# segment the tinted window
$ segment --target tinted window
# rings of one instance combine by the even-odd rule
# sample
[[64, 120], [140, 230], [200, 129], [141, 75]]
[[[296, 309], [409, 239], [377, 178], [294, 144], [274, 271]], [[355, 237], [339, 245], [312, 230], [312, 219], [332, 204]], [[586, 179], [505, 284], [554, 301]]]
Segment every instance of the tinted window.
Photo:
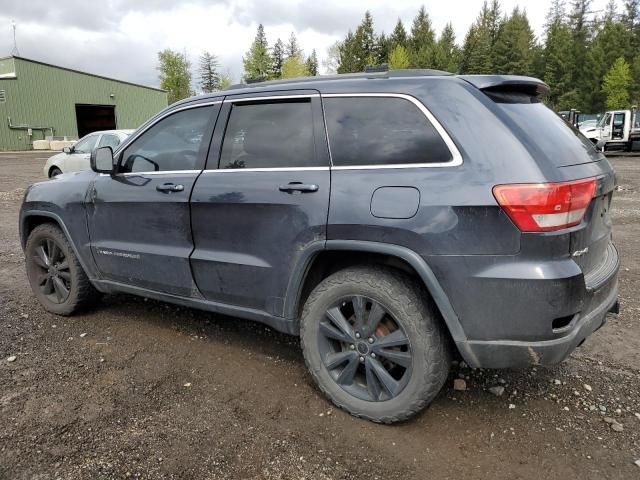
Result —
[[536, 158], [546, 158], [557, 166], [563, 166], [598, 161], [601, 157], [595, 149], [591, 141], [577, 130], [570, 126], [558, 115], [537, 100], [532, 103], [496, 103], [499, 109], [507, 116], [502, 118], [510, 129]]
[[259, 168], [282, 167], [301, 167], [317, 165], [314, 152], [312, 111], [310, 98], [297, 101], [286, 101], [262, 103], [239, 103], [232, 106], [224, 138], [219, 168]]
[[98, 147], [103, 147], [108, 146], [114, 149], [120, 144], [120, 139], [116, 135], [104, 134], [101, 138]]
[[419, 109], [408, 100], [400, 98], [368, 97], [352, 98], [328, 98], [323, 101], [333, 163], [337, 166], [364, 165], [441, 163], [453, 160], [450, 151], [433, 126]]
[[212, 107], [208, 106], [180, 111], [161, 120], [135, 140], [123, 153], [120, 171], [127, 172], [169, 171], [174, 170], [191, 170], [199, 168], [198, 155], [212, 112]]
[[90, 135], [83, 138], [77, 142], [74, 146], [74, 153], [91, 153], [95, 146], [98, 139], [98, 135]]

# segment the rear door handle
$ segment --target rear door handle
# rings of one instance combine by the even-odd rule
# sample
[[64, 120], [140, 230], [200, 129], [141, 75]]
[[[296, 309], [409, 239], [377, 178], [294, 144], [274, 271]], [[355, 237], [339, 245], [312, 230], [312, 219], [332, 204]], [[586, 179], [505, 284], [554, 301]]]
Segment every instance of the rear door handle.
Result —
[[286, 185], [280, 185], [279, 190], [283, 192], [292, 193], [297, 191], [299, 192], [308, 193], [317, 192], [320, 187], [316, 184], [304, 184], [300, 182], [291, 182]]
[[163, 183], [165, 184], [158, 185], [156, 186], [156, 190], [160, 192], [166, 193], [173, 192], [180, 192], [184, 190], [184, 186], [182, 185], [178, 185], [171, 183]]

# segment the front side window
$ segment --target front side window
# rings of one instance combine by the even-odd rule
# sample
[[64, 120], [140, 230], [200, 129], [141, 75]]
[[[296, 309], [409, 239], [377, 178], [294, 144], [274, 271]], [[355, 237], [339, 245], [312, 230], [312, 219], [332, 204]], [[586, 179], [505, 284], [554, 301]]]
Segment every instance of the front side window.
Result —
[[220, 169], [294, 167], [305, 167], [317, 165], [314, 149], [313, 126], [311, 99], [300, 99], [263, 102], [243, 102], [232, 105], [224, 137], [220, 161]]
[[332, 159], [334, 166], [385, 165], [443, 163], [452, 161], [452, 154], [442, 138], [422, 112], [410, 101], [402, 98], [386, 97], [341, 97], [337, 98], [325, 98], [323, 102]]
[[98, 147], [103, 147], [108, 146], [114, 149], [120, 144], [120, 139], [118, 136], [109, 134], [104, 134], [101, 138]]
[[124, 150], [121, 161], [120, 172], [133, 172], [189, 170], [199, 169], [199, 151], [205, 135], [212, 112], [212, 106], [206, 106], [184, 110], [173, 114], [161, 120], [146, 131]]
[[75, 144], [73, 149], [74, 153], [91, 153], [95, 147], [98, 139], [98, 135], [90, 135], [85, 137], [80, 140]]

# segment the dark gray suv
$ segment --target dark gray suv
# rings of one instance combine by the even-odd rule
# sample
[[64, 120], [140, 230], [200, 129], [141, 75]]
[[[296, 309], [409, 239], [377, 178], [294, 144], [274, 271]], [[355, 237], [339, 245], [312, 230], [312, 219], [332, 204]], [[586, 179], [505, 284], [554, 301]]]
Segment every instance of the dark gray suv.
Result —
[[459, 355], [472, 367], [502, 368], [558, 363], [605, 322], [607, 312], [617, 310], [618, 255], [611, 238], [610, 204], [616, 178], [610, 164], [590, 143], [540, 102], [548, 86], [533, 78], [505, 76], [456, 76], [434, 71], [397, 71], [261, 83], [180, 101], [153, 117], [113, 152], [107, 147], [93, 152], [92, 171], [63, 175], [28, 188], [21, 211], [20, 229], [30, 283], [37, 298], [48, 311], [67, 316], [94, 302], [99, 293], [125, 292], [262, 322], [282, 332], [300, 336], [306, 364], [320, 389], [337, 405], [360, 417], [388, 423], [409, 418], [432, 401], [446, 380], [452, 355]]

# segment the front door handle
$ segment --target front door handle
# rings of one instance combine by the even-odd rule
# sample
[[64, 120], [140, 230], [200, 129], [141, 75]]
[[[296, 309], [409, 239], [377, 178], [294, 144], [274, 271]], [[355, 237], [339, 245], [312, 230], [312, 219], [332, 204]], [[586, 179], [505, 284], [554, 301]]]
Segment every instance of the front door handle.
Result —
[[180, 185], [178, 185], [171, 183], [165, 183], [156, 186], [156, 190], [160, 192], [166, 193], [173, 192], [180, 192], [184, 190], [184, 186], [179, 184]]
[[279, 188], [280, 191], [289, 193], [298, 192], [308, 193], [317, 192], [320, 187], [316, 184], [304, 184], [300, 182], [291, 182], [286, 185], [280, 185]]

